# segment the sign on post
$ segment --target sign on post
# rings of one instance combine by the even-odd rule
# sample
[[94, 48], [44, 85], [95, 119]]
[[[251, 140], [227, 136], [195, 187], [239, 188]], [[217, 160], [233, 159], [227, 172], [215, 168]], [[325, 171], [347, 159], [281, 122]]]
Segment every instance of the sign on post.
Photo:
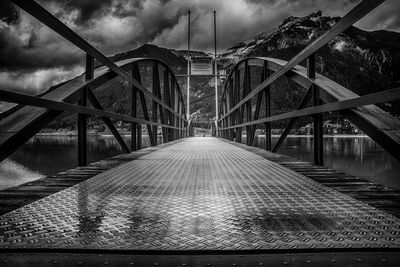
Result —
[[213, 73], [212, 58], [210, 57], [192, 57], [191, 60], [191, 75], [212, 75]]

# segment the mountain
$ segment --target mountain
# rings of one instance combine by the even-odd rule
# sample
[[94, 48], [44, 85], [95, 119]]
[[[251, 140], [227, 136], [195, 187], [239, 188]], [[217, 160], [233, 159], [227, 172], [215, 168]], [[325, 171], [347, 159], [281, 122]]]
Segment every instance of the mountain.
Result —
[[[169, 49], [150, 44], [145, 44], [136, 49], [123, 52], [117, 54], [109, 57], [113, 61], [118, 61], [134, 57], [139, 57], [156, 58], [161, 60], [168, 64], [176, 74], [187, 74], [187, 69], [186, 50]], [[95, 94], [104, 109], [114, 112], [125, 114], [130, 114], [130, 85], [125, 81], [120, 78], [116, 78], [95, 90]], [[214, 98], [214, 85], [209, 78], [201, 77], [193, 77], [191, 80], [191, 113], [195, 113], [202, 120], [211, 118], [215, 115]], [[76, 129], [76, 114], [62, 114], [59, 119], [50, 123], [48, 127], [51, 129]], [[186, 77], [177, 77], [184, 99], [186, 99]], [[90, 116], [88, 124], [89, 128], [98, 128], [103, 123], [99, 120]], [[208, 56], [207, 53], [200, 51], [191, 51], [190, 56]], [[149, 77], [147, 76], [141, 78], [145, 86], [150, 87]], [[138, 116], [143, 118], [143, 113], [140, 106], [138, 109]], [[151, 115], [151, 101], [147, 101], [147, 107]], [[101, 64], [95, 63], [96, 68]]]
[[[286, 19], [277, 27], [271, 30], [268, 30], [253, 37], [236, 44], [221, 56], [228, 62], [234, 62], [242, 58], [252, 56], [268, 56], [281, 55], [280, 58], [290, 59], [301, 50], [328, 30], [341, 18], [333, 17], [323, 16], [321, 11], [303, 17], [290, 17]], [[362, 73], [371, 70], [390, 78], [393, 81], [400, 82], [400, 51], [399, 47], [400, 39], [400, 34], [396, 32], [384, 31], [365, 31], [352, 26], [332, 40], [327, 46], [325, 50], [321, 50], [319, 56], [329, 56], [348, 57], [350, 61], [355, 61], [359, 67], [365, 67], [365, 69], [359, 68]]]
[[[396, 32], [384, 31], [365, 31], [352, 26], [334, 39], [316, 53], [317, 63], [317, 71], [361, 95], [394, 88], [400, 86], [400, 34]], [[290, 17], [284, 20], [279, 26], [265, 31], [234, 45], [218, 57], [219, 68], [224, 68], [229, 72], [233, 65], [242, 58], [254, 56], [261, 56], [272, 57], [289, 60], [317, 38], [332, 27], [341, 18], [325, 16], [320, 11], [303, 17]], [[163, 48], [153, 45], [147, 44], [135, 49], [114, 55], [110, 59], [117, 60], [132, 57], [151, 57], [163, 60], [178, 74], [186, 74], [186, 61], [187, 51]], [[214, 98], [214, 90], [212, 80], [206, 77], [192, 78], [190, 101], [192, 113], [202, 120], [212, 119], [215, 115]], [[271, 91], [273, 102], [272, 110], [273, 114], [279, 113], [293, 109], [301, 99], [304, 93], [303, 89], [285, 78], [280, 78], [277, 82], [273, 83]], [[129, 85], [120, 79], [116, 80], [96, 90], [99, 99], [106, 109], [116, 112], [129, 113]], [[71, 128], [75, 127], [75, 120], [71, 115], [52, 123], [51, 127], [62, 127]], [[396, 103], [386, 104], [381, 107], [395, 114], [400, 115], [400, 104]], [[186, 91], [186, 78], [177, 78], [184, 96]], [[193, 51], [190, 55], [205, 56], [209, 54], [199, 51]], [[280, 127], [283, 123], [277, 123], [275, 127]], [[299, 123], [306, 124], [307, 118]]]

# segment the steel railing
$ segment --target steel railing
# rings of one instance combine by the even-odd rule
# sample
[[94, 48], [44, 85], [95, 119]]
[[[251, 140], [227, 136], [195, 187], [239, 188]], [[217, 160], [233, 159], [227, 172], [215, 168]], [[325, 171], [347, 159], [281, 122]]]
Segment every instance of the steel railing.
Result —
[[[394, 157], [400, 160], [400, 136], [394, 132], [400, 133], [400, 122], [388, 113], [375, 106], [368, 105], [391, 101], [400, 99], [400, 93], [398, 88], [378, 93], [360, 97], [342, 86], [315, 72], [315, 53], [335, 37], [352, 25], [383, 2], [383, 0], [364, 0], [348, 13], [328, 31], [317, 39], [288, 62], [282, 60], [270, 58], [247, 58], [237, 63], [229, 74], [225, 82], [221, 102], [219, 108], [219, 136], [240, 142], [242, 138], [242, 128], [246, 127], [246, 141], [248, 145], [253, 145], [257, 126], [263, 124], [266, 131], [266, 149], [276, 152], [290, 131], [298, 117], [309, 116], [314, 117], [314, 163], [323, 165], [323, 120], [322, 113], [335, 111], [339, 111], [345, 115]], [[307, 90], [303, 100], [299, 103], [297, 110], [277, 115], [271, 116], [271, 102], [270, 87], [271, 83], [284, 76], [293, 80]], [[290, 119], [287, 127], [273, 148], [271, 140], [271, 122]], [[251, 76], [254, 66], [262, 68], [260, 82], [253, 90], [251, 86]], [[263, 96], [265, 96], [265, 117], [259, 119]], [[297, 65], [305, 60], [307, 61], [307, 68]], [[312, 100], [314, 107], [304, 108]], [[375, 124], [377, 120], [381, 124]]]
[[[0, 122], [1, 129], [0, 138], [0, 161], [7, 157], [36, 133], [63, 112], [78, 113], [78, 145], [79, 165], [87, 165], [86, 137], [87, 121], [87, 115], [100, 117], [115, 137], [125, 152], [140, 149], [141, 145], [141, 124], [147, 125], [151, 145], [157, 145], [157, 127], [161, 127], [164, 141], [166, 142], [187, 136], [187, 128], [188, 122], [185, 115], [185, 106], [179, 86], [173, 71], [161, 60], [144, 58], [128, 60], [120, 66], [112, 61], [91, 45], [40, 5], [34, 1], [9, 0], [43, 23], [86, 53], [86, 68], [85, 75], [75, 78], [58, 88], [40, 96], [32, 96], [8, 91], [0, 90], [0, 100], [27, 106], [15, 110], [4, 116]], [[131, 116], [110, 112], [104, 110], [95, 95], [94, 89], [119, 76], [132, 85], [131, 102]], [[120, 120], [131, 123], [131, 148], [128, 147], [110, 119]], [[140, 64], [151, 64], [151, 87], [149, 91], [142, 83], [141, 79], [143, 68]], [[94, 68], [94, 59], [109, 69], [99, 68]], [[144, 118], [138, 118], [138, 101], [141, 105]], [[147, 101], [151, 101], [151, 120], [147, 107]], [[86, 107], [88, 99], [93, 108]], [[160, 76], [164, 79], [161, 86]]]

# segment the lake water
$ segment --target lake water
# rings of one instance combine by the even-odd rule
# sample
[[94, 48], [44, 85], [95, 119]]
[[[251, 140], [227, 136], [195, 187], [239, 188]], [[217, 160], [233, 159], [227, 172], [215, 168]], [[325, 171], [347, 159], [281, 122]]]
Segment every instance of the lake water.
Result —
[[[76, 167], [77, 159], [77, 137], [63, 136], [35, 136], [6, 160], [0, 163], [0, 189], [13, 186]], [[395, 188], [400, 189], [400, 164], [383, 150], [368, 137], [361, 137], [326, 136], [324, 140], [324, 161], [326, 166], [382, 184]], [[122, 153], [119, 145], [112, 136], [88, 136], [88, 160], [92, 162], [111, 157]], [[312, 161], [313, 141], [312, 136], [289, 136], [278, 152], [282, 154], [293, 156], [306, 161]], [[257, 146], [263, 147], [265, 143], [265, 136], [260, 136], [257, 141]], [[149, 142], [145, 135], [143, 141], [143, 147], [147, 147]], [[130, 144], [129, 137], [124, 137], [127, 143]], [[157, 142], [162, 143], [161, 136]], [[274, 142], [279, 137], [273, 137]]]

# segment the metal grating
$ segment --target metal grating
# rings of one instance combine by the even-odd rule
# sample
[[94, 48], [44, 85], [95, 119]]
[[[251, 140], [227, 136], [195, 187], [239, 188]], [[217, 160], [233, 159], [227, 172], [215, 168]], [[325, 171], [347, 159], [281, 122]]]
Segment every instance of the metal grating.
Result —
[[324, 186], [288, 169], [245, 150], [214, 138], [189, 138], [105, 172], [77, 185], [11, 212], [0, 217], [0, 248], [60, 248], [83, 249], [170, 250], [234, 250], [277, 249], [340, 248], [373, 248], [400, 247], [400, 220], [393, 216]]

